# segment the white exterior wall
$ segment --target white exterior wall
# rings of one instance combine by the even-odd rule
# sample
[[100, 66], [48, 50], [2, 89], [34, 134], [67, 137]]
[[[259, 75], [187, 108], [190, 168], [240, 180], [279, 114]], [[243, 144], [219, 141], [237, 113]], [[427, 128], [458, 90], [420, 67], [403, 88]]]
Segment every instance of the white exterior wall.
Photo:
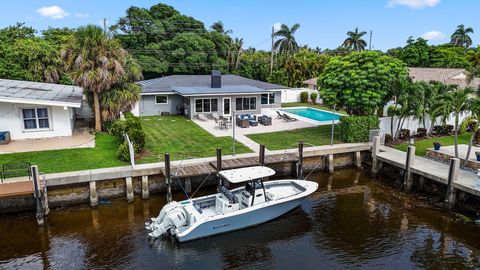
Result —
[[316, 103], [321, 103], [321, 100], [319, 95], [319, 91], [317, 90], [306, 88], [293, 88], [291, 89], [284, 89], [283, 88], [281, 96], [282, 94], [281, 102], [284, 103], [296, 102], [300, 102], [300, 93], [306, 91], [309, 93], [309, 98], [308, 98], [311, 102], [310, 98], [310, 93], [315, 92], [318, 94], [317, 97]]
[[[25, 104], [20, 104], [4, 103], [0, 102], [0, 131], [9, 131], [11, 135], [12, 140], [33, 139], [55, 137], [71, 136], [72, 134], [74, 119], [74, 109], [70, 108], [53, 106], [31, 105]], [[48, 108], [50, 123], [50, 129], [41, 131], [31, 130], [27, 131], [23, 129], [23, 122], [21, 112], [21, 108]]]

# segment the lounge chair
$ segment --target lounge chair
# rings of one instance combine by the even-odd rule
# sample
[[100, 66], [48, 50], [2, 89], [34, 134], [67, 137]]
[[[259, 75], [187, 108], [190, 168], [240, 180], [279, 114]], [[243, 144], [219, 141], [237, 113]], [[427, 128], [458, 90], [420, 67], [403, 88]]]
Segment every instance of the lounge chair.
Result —
[[219, 117], [218, 113], [215, 112], [213, 113], [212, 114], [213, 119], [219, 120], [220, 119], [220, 115]]
[[284, 121], [288, 122], [292, 121], [296, 121], [299, 119], [292, 117], [288, 116], [290, 115], [284, 114], [283, 113], [284, 117]]
[[201, 114], [198, 114], [199, 121], [200, 120], [205, 122], [208, 121], [208, 120], [204, 114], [200, 113]]
[[285, 117], [278, 111], [276, 111], [277, 115], [277, 119], [285, 119]]

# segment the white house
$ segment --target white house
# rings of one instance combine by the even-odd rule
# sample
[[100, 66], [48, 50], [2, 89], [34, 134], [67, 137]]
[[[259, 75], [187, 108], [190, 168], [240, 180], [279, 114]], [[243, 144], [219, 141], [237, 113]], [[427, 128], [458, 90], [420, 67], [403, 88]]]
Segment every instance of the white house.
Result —
[[74, 127], [75, 115], [75, 108], [81, 108], [83, 92], [82, 88], [70, 85], [63, 85], [44, 83], [24, 81], [0, 79], [0, 132], [9, 131], [12, 140], [33, 139], [56, 137], [71, 136]]

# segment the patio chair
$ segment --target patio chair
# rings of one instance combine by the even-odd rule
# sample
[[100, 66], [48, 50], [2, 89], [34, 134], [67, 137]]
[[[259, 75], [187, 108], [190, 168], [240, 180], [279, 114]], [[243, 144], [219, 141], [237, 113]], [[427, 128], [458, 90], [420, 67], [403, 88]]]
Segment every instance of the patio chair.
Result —
[[292, 117], [288, 116], [290, 115], [284, 114], [283, 113], [284, 117], [284, 121], [289, 122], [296, 121], [299, 119]]
[[276, 111], [277, 115], [278, 116], [275, 118], [280, 119], [284, 120], [285, 119], [284, 115], [283, 115], [278, 111]]
[[242, 128], [248, 128], [249, 126], [249, 121], [243, 117], [245, 116], [243, 115], [237, 115], [236, 120], [236, 125]]
[[201, 114], [198, 114], [199, 121], [200, 120], [205, 122], [208, 121], [208, 120], [204, 114], [200, 113]]
[[265, 115], [263, 115], [258, 117], [258, 122], [263, 125], [265, 126], [272, 125], [272, 117], [269, 117]]
[[213, 113], [212, 114], [213, 119], [218, 120], [220, 119], [220, 115], [219, 117], [218, 113], [215, 112]]

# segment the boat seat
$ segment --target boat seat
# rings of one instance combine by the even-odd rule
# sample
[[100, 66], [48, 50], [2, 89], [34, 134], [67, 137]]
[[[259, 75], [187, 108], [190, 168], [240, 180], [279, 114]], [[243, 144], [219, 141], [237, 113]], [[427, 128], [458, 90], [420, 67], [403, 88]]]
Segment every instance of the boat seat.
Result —
[[275, 200], [275, 196], [271, 193], [270, 192], [266, 192], [266, 195], [267, 201], [271, 201]]
[[202, 209], [201, 208], [197, 203], [193, 202], [193, 205], [196, 210], [201, 214], [202, 214]]
[[237, 198], [234, 196], [232, 192], [223, 186], [220, 188], [220, 192], [228, 199], [230, 204], [233, 204], [238, 202]]

